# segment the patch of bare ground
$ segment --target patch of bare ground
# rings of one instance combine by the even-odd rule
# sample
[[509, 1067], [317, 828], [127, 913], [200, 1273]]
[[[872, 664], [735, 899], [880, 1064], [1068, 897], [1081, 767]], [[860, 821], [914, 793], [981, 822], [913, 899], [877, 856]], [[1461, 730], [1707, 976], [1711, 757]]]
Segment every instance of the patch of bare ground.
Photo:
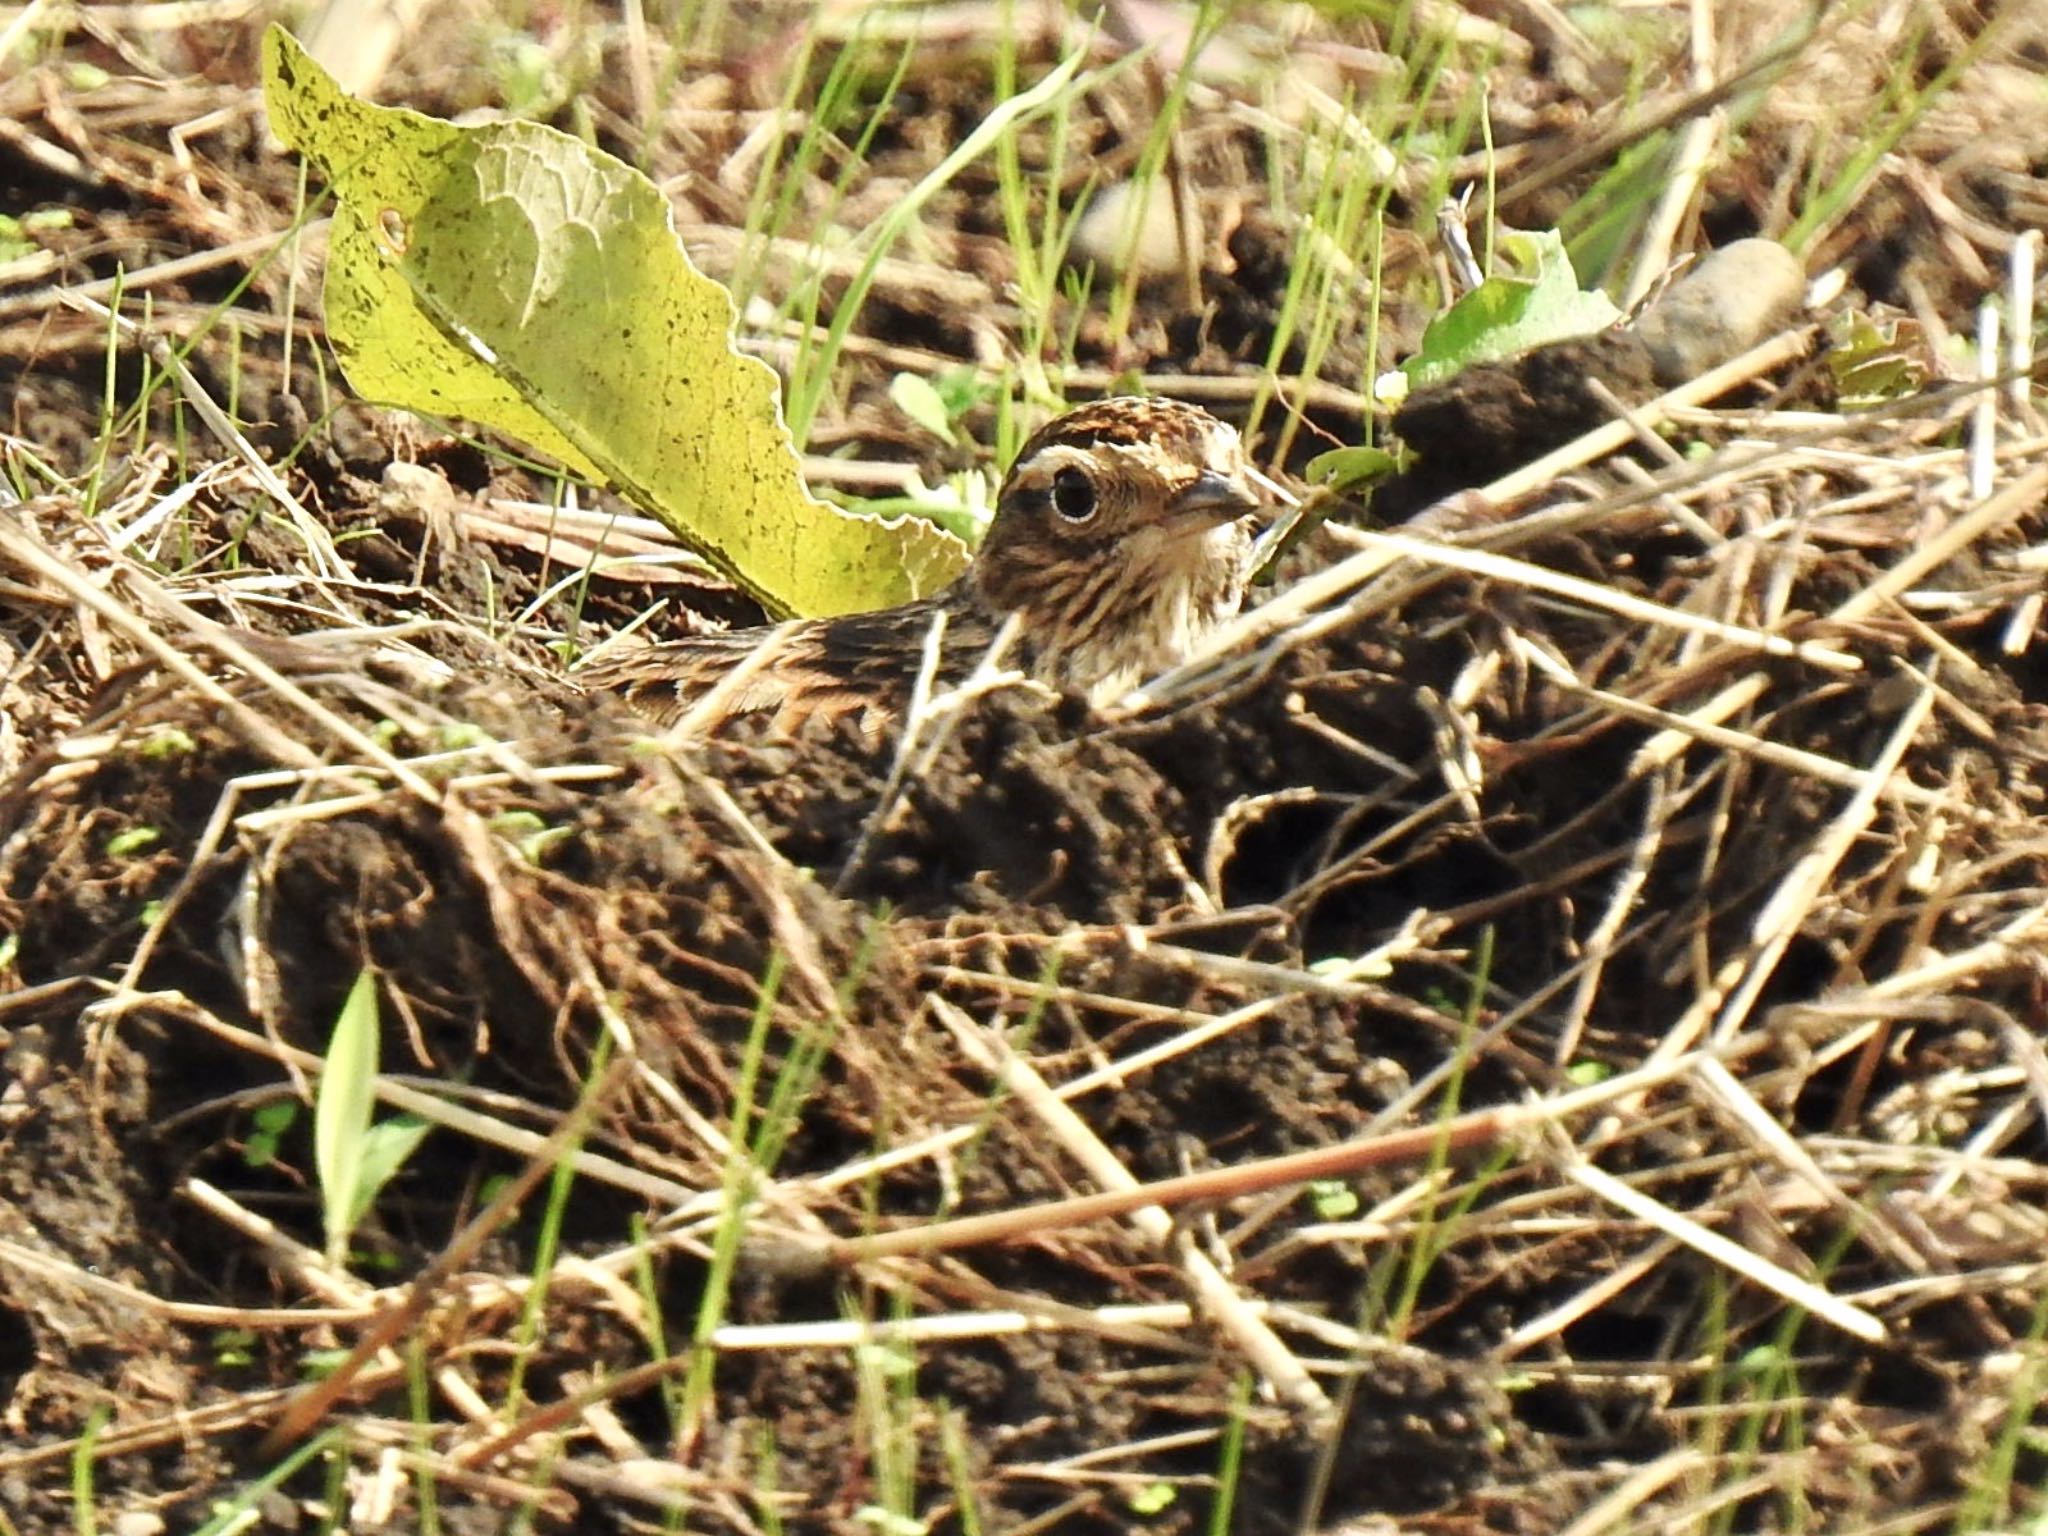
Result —
[[[296, 172], [264, 148], [249, 88], [257, 5], [56, 12], [43, 60], [0, 83], [10, 206], [65, 204], [75, 222], [0, 294], [9, 484], [0, 513], [0, 930], [0, 1514], [12, 1532], [73, 1530], [82, 1483], [100, 1515], [187, 1530], [233, 1499], [263, 1528], [306, 1529], [347, 1500], [349, 1528], [546, 1529], [1201, 1531], [1225, 1497], [1232, 1531], [1971, 1530], [2038, 1520], [2048, 1093], [2041, 1027], [2048, 884], [2039, 620], [2048, 441], [2024, 390], [1961, 390], [1940, 340], [2004, 274], [2044, 190], [2023, 80], [2048, 37], [2025, 8], [1863, 6], [1779, 37], [1742, 4], [1711, 9], [1718, 42], [1649, 7], [1632, 55], [1534, 7], [1465, 16], [1493, 70], [1504, 216], [1553, 220], [1655, 124], [1741, 123], [1748, 147], [1686, 188], [1684, 231], [1780, 234], [1855, 162], [1850, 120], [1876, 112], [1907, 48], [1917, 83], [1957, 75], [1814, 240], [1810, 259], [1915, 314], [1891, 358], [1926, 381], [1877, 410], [1840, 410], [1816, 331], [1796, 328], [1700, 401], [1625, 389], [1636, 428], [1434, 510], [1410, 539], [1328, 525], [1216, 651], [1106, 719], [1014, 688], [942, 705], [879, 749], [856, 735], [649, 745], [632, 719], [565, 680], [557, 654], [665, 599], [664, 624], [745, 616], [636, 523], [534, 506], [530, 477], [323, 394], [283, 257]], [[1359, 434], [1357, 393], [1294, 378], [1280, 287], [1298, 234], [1252, 172], [1258, 147], [1396, 64], [1388, 35], [1265, 17], [1222, 40], [1297, 61], [1311, 111], [1294, 120], [1235, 77], [1200, 88], [1184, 133], [1205, 243], [1117, 332], [1102, 301], [1075, 307], [1076, 391], [1125, 369], [1245, 417], [1270, 346], [1313, 427], [1251, 419], [1269, 463]], [[675, 61], [692, 85], [658, 115], [632, 99], [644, 37], [599, 27], [586, 107], [599, 133], [675, 182], [698, 253], [737, 252], [748, 167], [800, 18], [763, 9]], [[848, 400], [816, 433], [936, 472], [952, 454], [886, 405], [889, 373], [1008, 353], [1017, 334], [989, 183], [968, 178], [855, 331]], [[367, 966], [382, 1002], [381, 1110], [431, 1124], [338, 1265], [324, 1258], [307, 1102], [342, 998]], [[848, 197], [886, 199], [987, 108], [989, 15], [942, 12]], [[107, 279], [118, 262], [197, 376], [174, 387], [54, 291]], [[1133, 69], [1094, 95], [1073, 133], [1112, 174], [1136, 161], [1151, 85]], [[1414, 339], [1427, 249], [1388, 240], [1386, 357], [1340, 329], [1354, 383]], [[234, 398], [298, 500], [288, 508], [187, 415], [196, 389]], [[450, 112], [491, 96], [473, 77], [425, 76], [426, 41], [399, 54], [386, 93]], [[1585, 425], [1535, 390], [1515, 409], [1532, 453]], [[455, 47], [477, 10], [426, 7], [423, 39]], [[571, 582], [603, 530], [623, 569]]]

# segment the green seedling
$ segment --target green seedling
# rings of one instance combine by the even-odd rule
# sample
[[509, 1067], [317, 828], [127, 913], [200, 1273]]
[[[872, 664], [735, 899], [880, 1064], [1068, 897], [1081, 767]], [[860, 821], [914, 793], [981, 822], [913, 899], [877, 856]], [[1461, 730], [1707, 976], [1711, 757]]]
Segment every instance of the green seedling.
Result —
[[367, 968], [359, 974], [337, 1016], [315, 1096], [314, 1115], [315, 1166], [321, 1194], [327, 1258], [339, 1268], [346, 1260], [352, 1235], [382, 1189], [416, 1149], [430, 1127], [417, 1117], [403, 1116], [372, 1123], [379, 1054], [379, 1015], [374, 974]]

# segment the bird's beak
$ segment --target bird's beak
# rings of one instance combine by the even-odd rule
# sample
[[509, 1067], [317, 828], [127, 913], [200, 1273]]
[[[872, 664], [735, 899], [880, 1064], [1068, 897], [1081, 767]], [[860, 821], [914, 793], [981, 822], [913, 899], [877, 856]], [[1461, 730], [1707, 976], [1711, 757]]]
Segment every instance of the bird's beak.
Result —
[[1256, 494], [1243, 482], [1211, 469], [1176, 493], [1169, 505], [1176, 521], [1184, 521], [1201, 526], [1216, 526], [1233, 521], [1258, 511], [1262, 504]]

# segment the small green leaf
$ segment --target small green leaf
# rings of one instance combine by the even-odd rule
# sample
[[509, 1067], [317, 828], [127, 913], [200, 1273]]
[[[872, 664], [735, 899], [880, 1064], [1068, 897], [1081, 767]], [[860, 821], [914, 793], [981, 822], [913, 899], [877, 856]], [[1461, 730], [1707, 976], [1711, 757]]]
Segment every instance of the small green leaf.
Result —
[[0, 263], [7, 263], [35, 253], [39, 248], [35, 242], [26, 237], [24, 222], [12, 216], [0, 214]]
[[1306, 1187], [1311, 1205], [1318, 1219], [1325, 1221], [1338, 1221], [1347, 1219], [1357, 1213], [1360, 1203], [1356, 1191], [1342, 1180], [1317, 1180]]
[[364, 1134], [360, 1159], [355, 1208], [348, 1214], [351, 1231], [368, 1212], [377, 1195], [411, 1156], [431, 1128], [431, 1123], [417, 1116], [404, 1114], [371, 1125]]
[[260, 1106], [251, 1116], [252, 1128], [243, 1145], [243, 1161], [252, 1169], [270, 1166], [275, 1162], [283, 1137], [297, 1120], [300, 1106], [294, 1099], [280, 1099]]
[[1333, 489], [1343, 490], [1384, 480], [1398, 469], [1398, 461], [1392, 453], [1378, 447], [1359, 445], [1331, 450], [1310, 460], [1304, 470], [1310, 482], [1329, 484]]
[[189, 755], [197, 750], [197, 743], [189, 733], [178, 727], [165, 725], [153, 729], [140, 743], [138, 751], [145, 759], [162, 760]]
[[1784, 1348], [1776, 1344], [1760, 1344], [1742, 1353], [1734, 1362], [1736, 1371], [1739, 1375], [1753, 1380], [1770, 1376], [1784, 1371], [1789, 1363], [1789, 1356]]
[[900, 372], [892, 378], [888, 391], [891, 401], [911, 420], [931, 434], [949, 443], [956, 441], [949, 407], [932, 383], [921, 375]]
[[439, 746], [443, 752], [455, 752], [471, 750], [493, 744], [494, 738], [483, 727], [470, 722], [452, 721], [443, 725], [439, 732]]
[[1129, 1496], [1127, 1502], [1132, 1513], [1146, 1518], [1162, 1513], [1177, 1501], [1177, 1492], [1172, 1485], [1164, 1482], [1154, 1482], [1138, 1489]]
[[1502, 230], [1496, 244], [1500, 252], [1516, 261], [1527, 276], [1491, 276], [1430, 323], [1414, 356], [1403, 363], [1401, 370], [1413, 390], [1436, 384], [1474, 364], [1502, 359], [1542, 344], [1595, 333], [1620, 319], [1620, 311], [1603, 293], [1581, 291], [1561, 237], [1553, 231], [1531, 233]]
[[554, 826], [546, 829], [520, 842], [519, 851], [523, 859], [529, 864], [536, 867], [543, 865], [554, 848], [572, 837], [573, 829], [567, 826]]
[[917, 1359], [914, 1351], [899, 1343], [887, 1341], [856, 1345], [854, 1352], [857, 1363], [865, 1370], [873, 1371], [887, 1379], [902, 1381], [914, 1378], [917, 1370]]
[[1391, 976], [1393, 969], [1391, 962], [1382, 954], [1370, 952], [1359, 957], [1333, 956], [1321, 958], [1311, 963], [1307, 969], [1316, 976], [1346, 981], [1379, 980]]
[[106, 851], [109, 856], [117, 858], [126, 858], [146, 850], [160, 841], [161, 833], [153, 827], [136, 826], [115, 834], [107, 840]]
[[351, 1353], [347, 1348], [308, 1350], [299, 1360], [300, 1371], [307, 1380], [315, 1381], [324, 1379], [345, 1364]]
[[550, 824], [534, 812], [519, 810], [500, 813], [492, 818], [490, 824], [493, 831], [515, 845], [527, 863], [539, 866], [552, 848], [572, 835], [571, 827]]
[[241, 1328], [229, 1328], [215, 1331], [212, 1337], [214, 1363], [222, 1368], [247, 1366], [254, 1361], [254, 1347], [257, 1337], [253, 1330]]
[[853, 1513], [855, 1521], [867, 1526], [879, 1536], [926, 1536], [928, 1525], [910, 1516], [895, 1513], [879, 1505], [868, 1504], [860, 1507]]
[[949, 421], [956, 423], [971, 410], [993, 401], [1000, 392], [999, 386], [983, 370], [972, 367], [952, 367], [933, 373], [929, 381], [944, 404]]
[[643, 174], [561, 132], [526, 121], [463, 127], [349, 98], [287, 33], [274, 25], [265, 36], [265, 98], [275, 132], [321, 167], [336, 195], [324, 295], [327, 332], [355, 389], [378, 403], [483, 422], [524, 439], [576, 469], [619, 488], [777, 614], [830, 614], [888, 605], [938, 589], [966, 563], [965, 547], [928, 523], [860, 518], [809, 496], [780, 411], [773, 371], [731, 347], [734, 308], [727, 291], [691, 267], [675, 234], [669, 202]]
[[880, 516], [911, 512], [945, 527], [970, 546], [978, 546], [993, 518], [993, 489], [987, 476], [979, 469], [967, 469], [947, 477], [939, 486], [926, 487], [919, 475], [911, 474], [901, 496], [866, 501], [864, 507]]
[[357, 1220], [368, 1205], [364, 1198], [366, 1141], [371, 1119], [379, 1056], [379, 1014], [374, 974], [367, 968], [361, 971], [337, 1015], [315, 1097], [314, 1120], [315, 1167], [321, 1191], [327, 1255], [331, 1263], [341, 1264]]
[[1894, 319], [1881, 320], [1854, 311], [1843, 315], [1831, 327], [1833, 343], [1826, 356], [1842, 408], [1865, 408], [1905, 397], [1923, 386], [1928, 371], [1922, 361], [1927, 350], [1919, 327], [1916, 322]]

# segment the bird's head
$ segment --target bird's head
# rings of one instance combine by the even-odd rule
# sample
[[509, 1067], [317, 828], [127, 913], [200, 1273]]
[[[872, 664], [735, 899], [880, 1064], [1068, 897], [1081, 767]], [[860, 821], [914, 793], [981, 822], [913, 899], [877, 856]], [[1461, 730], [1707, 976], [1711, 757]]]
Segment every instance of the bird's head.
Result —
[[1103, 697], [1181, 659], [1202, 634], [1236, 612], [1249, 571], [1249, 518], [1261, 508], [1236, 430], [1199, 408], [1170, 400], [1120, 397], [1087, 404], [1050, 422], [1026, 441], [999, 492], [996, 515], [969, 577], [991, 609], [1021, 614], [1024, 640], [1047, 680]]

